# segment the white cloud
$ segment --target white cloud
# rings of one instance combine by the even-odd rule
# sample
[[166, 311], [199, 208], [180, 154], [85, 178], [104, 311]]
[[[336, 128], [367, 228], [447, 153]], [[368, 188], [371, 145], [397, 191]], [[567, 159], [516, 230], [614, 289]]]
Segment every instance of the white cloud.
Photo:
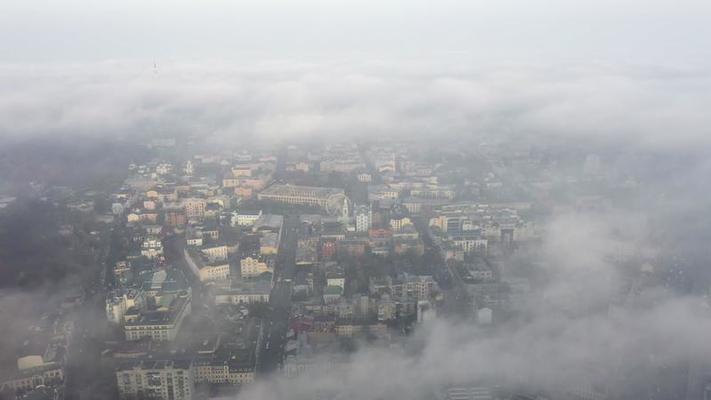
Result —
[[255, 137], [268, 141], [315, 136], [344, 137], [420, 136], [465, 137], [486, 134], [496, 135], [513, 134], [532, 141], [560, 138], [584, 138], [652, 148], [690, 148], [709, 145], [711, 118], [704, 107], [711, 102], [711, 71], [703, 70], [644, 69], [600, 67], [466, 69], [425, 64], [403, 66], [384, 63], [342, 64], [263, 64], [254, 66], [166, 64], [153, 71], [153, 66], [114, 62], [60, 67], [6, 66], [0, 70], [0, 130], [4, 135], [25, 137], [39, 134], [140, 135], [162, 133], [209, 135], [215, 133], [227, 141]]

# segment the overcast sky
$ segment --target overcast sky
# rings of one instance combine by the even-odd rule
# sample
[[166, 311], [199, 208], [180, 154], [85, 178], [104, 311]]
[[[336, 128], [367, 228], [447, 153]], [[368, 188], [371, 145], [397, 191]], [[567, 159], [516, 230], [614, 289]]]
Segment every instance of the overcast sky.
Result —
[[703, 0], [547, 0], [441, 0], [351, 1], [207, 0], [203, 1], [159, 0], [94, 1], [90, 0], [45, 1], [35, 0], [1, 0], [0, 6], [0, 62], [22, 63], [59, 62], [89, 62], [120, 59], [133, 59], [181, 61], [279, 59], [283, 58], [312, 60], [341, 57], [450, 58], [454, 60], [468, 58], [483, 63], [538, 64], [590, 62], [703, 66], [710, 60], [711, 2]]

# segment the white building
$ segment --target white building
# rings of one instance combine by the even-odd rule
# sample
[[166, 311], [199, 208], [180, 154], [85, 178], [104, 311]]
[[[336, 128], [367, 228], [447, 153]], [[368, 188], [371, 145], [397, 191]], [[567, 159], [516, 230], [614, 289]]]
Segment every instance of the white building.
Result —
[[225, 245], [220, 245], [222, 246], [204, 247], [200, 250], [211, 262], [226, 261], [228, 260], [229, 252], [229, 247]]
[[355, 223], [357, 232], [367, 232], [372, 226], [372, 211], [370, 206], [366, 205], [361, 205], [356, 207], [355, 214]]
[[120, 399], [126, 399], [147, 398], [165, 400], [189, 400], [193, 398], [194, 388], [194, 370], [191, 360], [167, 360], [163, 361], [153, 360], [131, 360], [120, 365], [116, 372], [117, 383]]
[[107, 319], [114, 324], [122, 324], [124, 315], [128, 309], [133, 307], [140, 308], [144, 306], [144, 294], [140, 291], [130, 289], [132, 290], [117, 290], [107, 294], [105, 305]]
[[141, 254], [149, 259], [153, 259], [159, 257], [163, 255], [163, 247], [160, 238], [156, 236], [150, 235], [145, 238], [141, 246]]
[[457, 248], [467, 253], [471, 253], [476, 252], [482, 253], [486, 252], [488, 245], [488, 241], [486, 238], [474, 237], [457, 237], [452, 240], [453, 245]]
[[232, 214], [231, 221], [231, 226], [252, 226], [262, 215], [262, 211], [260, 210], [257, 212], [236, 212]]
[[242, 282], [229, 288], [221, 288], [216, 291], [214, 300], [216, 304], [241, 304], [264, 303], [268, 302], [272, 287], [270, 283], [257, 281], [250, 281], [248, 282]]
[[325, 210], [331, 215], [337, 215], [342, 212], [344, 202], [348, 201], [343, 189], [319, 187], [273, 184], [258, 194], [258, 200], [267, 200], [280, 202], [288, 204], [302, 205], [319, 207]]

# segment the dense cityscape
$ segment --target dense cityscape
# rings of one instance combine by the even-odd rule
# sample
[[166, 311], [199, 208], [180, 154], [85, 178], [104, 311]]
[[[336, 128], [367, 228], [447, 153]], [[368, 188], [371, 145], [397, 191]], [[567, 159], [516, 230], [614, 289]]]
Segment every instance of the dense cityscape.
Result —
[[[110, 181], [84, 190], [31, 182], [19, 198], [4, 196], [2, 213], [6, 219], [29, 204], [44, 215], [43, 227], [53, 226], [49, 241], [60, 241], [83, 266], [81, 272], [65, 272], [51, 302], [33, 305], [23, 325], [15, 327], [12, 352], [4, 352], [2, 393], [8, 398], [29, 399], [101, 398], [112, 399], [302, 398], [317, 399], [358, 398], [358, 388], [304, 384], [343, 374], [357, 374], [364, 353], [387, 354], [416, 363], [431, 351], [428, 336], [443, 335], [441, 324], [458, 324], [467, 338], [453, 337], [449, 346], [512, 346], [469, 355], [485, 359], [462, 367], [456, 356], [430, 368], [467, 371], [404, 384], [416, 389], [409, 399], [571, 399], [665, 398], [674, 392], [709, 396], [711, 369], [682, 360], [664, 359], [629, 370], [626, 351], [614, 357], [551, 360], [556, 375], [523, 363], [518, 371], [507, 366], [506, 357], [540, 358], [540, 354], [511, 355], [523, 351], [514, 334], [540, 323], [556, 330], [561, 322], [620, 318], [651, 300], [656, 290], [705, 292], [709, 286], [695, 285], [679, 274], [689, 271], [649, 245], [664, 246], [664, 235], [639, 237], [633, 230], [634, 198], [648, 194], [644, 176], [613, 168], [611, 156], [508, 143], [431, 148], [427, 141], [299, 143], [206, 151], [192, 139], [163, 138], [147, 141]], [[563, 238], [554, 237], [562, 214], [564, 224], [586, 224], [615, 215], [611, 233], [563, 225]], [[549, 252], [559, 252], [577, 270], [559, 266]], [[362, 398], [391, 398], [391, 390], [409, 391], [395, 386]], [[654, 355], [654, 344], [640, 341], [640, 351]], [[564, 241], [590, 241], [572, 251]], [[491, 343], [501, 335], [512, 342]], [[664, 379], [639, 378], [663, 374]], [[375, 358], [370, 366], [382, 369]]]

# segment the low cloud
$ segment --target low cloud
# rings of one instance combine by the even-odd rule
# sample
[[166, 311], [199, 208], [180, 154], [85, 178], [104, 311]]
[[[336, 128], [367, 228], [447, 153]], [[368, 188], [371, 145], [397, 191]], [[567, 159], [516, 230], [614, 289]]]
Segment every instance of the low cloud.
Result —
[[90, 135], [142, 137], [149, 135], [194, 135], [232, 143], [247, 140], [275, 141], [316, 137], [363, 138], [394, 137], [447, 137], [458, 138], [510, 136], [532, 141], [567, 138], [618, 143], [652, 149], [691, 148], [709, 145], [711, 118], [704, 106], [711, 101], [711, 71], [703, 70], [594, 66], [481, 68], [414, 62], [410, 65], [369, 62], [350, 64], [305, 64], [278, 62], [246, 66], [215, 63], [211, 65], [169, 64], [157, 66], [118, 62], [64, 66], [6, 65], [0, 68], [0, 130], [6, 137], [23, 138], [39, 135]]
[[[544, 293], [543, 297], [531, 296], [527, 305], [527, 317], [499, 326], [494, 332], [470, 322], [439, 319], [419, 330], [404, 349], [365, 348], [354, 355], [349, 363], [293, 380], [273, 379], [248, 388], [243, 398], [257, 400], [274, 398], [313, 399], [320, 393], [339, 399], [423, 399], [447, 385], [480, 385], [517, 387], [535, 391], [544, 390], [556, 398], [567, 391], [582, 390], [593, 386], [613, 398], [636, 398], [646, 391], [656, 390], [654, 374], [665, 368], [676, 368], [709, 359], [711, 353], [706, 337], [711, 325], [708, 303], [702, 296], [672, 294], [661, 282], [650, 284], [645, 280], [667, 267], [645, 275], [638, 271], [645, 261], [632, 255], [637, 262], [616, 263], [620, 245], [644, 252], [647, 235], [639, 219], [610, 214], [567, 213], [554, 217], [548, 227], [542, 250], [534, 260], [543, 263], [549, 279], [533, 290]], [[686, 379], [683, 370], [667, 370], [666, 381], [657, 384], [669, 388], [669, 381]], [[627, 233], [618, 233], [622, 227], [628, 227]]]

